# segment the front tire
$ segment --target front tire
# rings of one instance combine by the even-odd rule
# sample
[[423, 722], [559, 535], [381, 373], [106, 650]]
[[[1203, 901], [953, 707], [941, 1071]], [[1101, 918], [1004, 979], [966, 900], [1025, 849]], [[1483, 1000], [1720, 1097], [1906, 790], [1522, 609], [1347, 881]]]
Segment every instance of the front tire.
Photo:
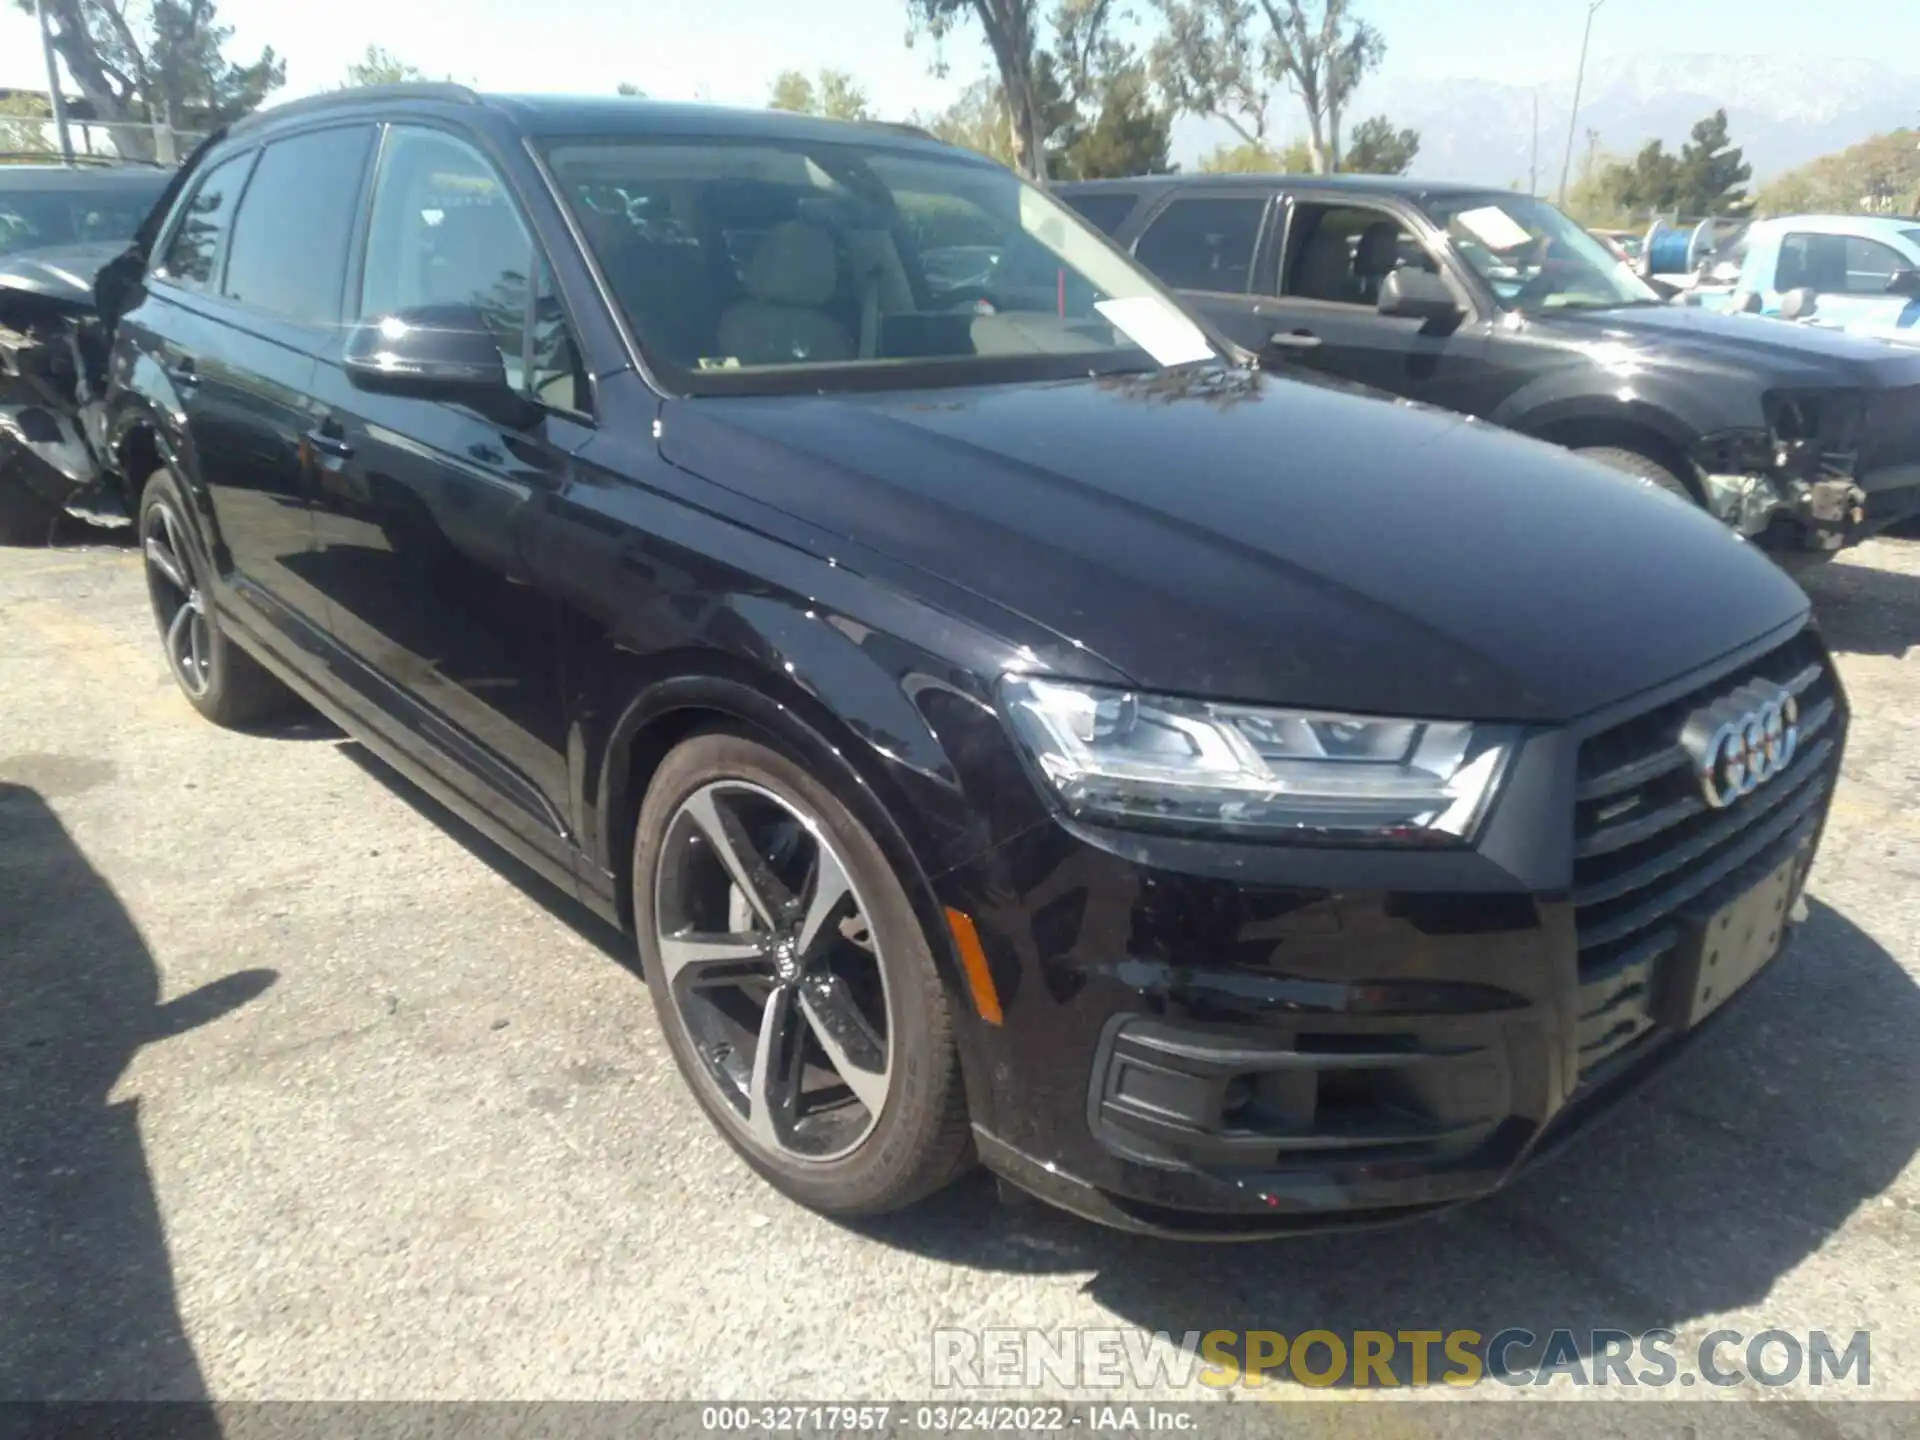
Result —
[[914, 908], [877, 840], [825, 782], [770, 745], [745, 735], [714, 730], [683, 741], [659, 766], [641, 807], [634, 851], [634, 908], [643, 968], [675, 1060], [707, 1114], [731, 1145], [774, 1187], [809, 1208], [836, 1217], [870, 1216], [910, 1205], [957, 1178], [972, 1160], [970, 1133], [947, 996]]
[[229, 729], [252, 725], [298, 708], [294, 695], [222, 631], [207, 592], [207, 566], [188, 519], [189, 509], [173, 477], [163, 468], [150, 476], [141, 493], [138, 531], [152, 609], [169, 669], [185, 697], [202, 716]]
[[1575, 453], [1613, 469], [1645, 480], [1654, 486], [1699, 507], [1700, 499], [1684, 479], [1665, 464], [1633, 451], [1616, 447], [1586, 447], [1576, 449]]

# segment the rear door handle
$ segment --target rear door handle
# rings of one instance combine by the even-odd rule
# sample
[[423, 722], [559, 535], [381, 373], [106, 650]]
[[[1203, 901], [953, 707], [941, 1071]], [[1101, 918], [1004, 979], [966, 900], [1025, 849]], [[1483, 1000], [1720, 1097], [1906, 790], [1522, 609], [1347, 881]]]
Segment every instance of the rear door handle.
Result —
[[199, 385], [199, 378], [192, 359], [182, 357], [167, 372], [172, 381], [178, 386], [184, 389], [191, 389]]
[[313, 451], [340, 459], [351, 458], [354, 448], [343, 436], [324, 427], [318, 427], [305, 432], [304, 438]]
[[1321, 338], [1309, 331], [1302, 329], [1289, 332], [1274, 332], [1269, 338], [1268, 345], [1277, 348], [1306, 350], [1317, 348], [1322, 344]]

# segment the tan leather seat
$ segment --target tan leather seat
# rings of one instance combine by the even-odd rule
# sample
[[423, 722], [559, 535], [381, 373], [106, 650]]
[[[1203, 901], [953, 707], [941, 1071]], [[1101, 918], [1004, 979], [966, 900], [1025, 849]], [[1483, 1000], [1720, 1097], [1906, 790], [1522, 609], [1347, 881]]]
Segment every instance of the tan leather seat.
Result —
[[716, 344], [720, 354], [744, 365], [847, 361], [854, 357], [855, 347], [846, 329], [822, 308], [833, 298], [839, 279], [838, 257], [832, 237], [818, 226], [790, 220], [774, 227], [760, 239], [743, 276], [750, 298], [727, 307], [720, 319]]

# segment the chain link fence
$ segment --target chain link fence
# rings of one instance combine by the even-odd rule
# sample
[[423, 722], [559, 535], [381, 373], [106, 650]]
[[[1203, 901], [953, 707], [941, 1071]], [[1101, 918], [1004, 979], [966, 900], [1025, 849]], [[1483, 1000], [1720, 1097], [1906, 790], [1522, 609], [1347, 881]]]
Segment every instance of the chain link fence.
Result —
[[[69, 117], [65, 125], [73, 159], [78, 163], [149, 162], [172, 166], [185, 158], [205, 134], [156, 122], [117, 122]], [[0, 116], [0, 161], [56, 161], [62, 158], [61, 139], [56, 124], [49, 118]]]

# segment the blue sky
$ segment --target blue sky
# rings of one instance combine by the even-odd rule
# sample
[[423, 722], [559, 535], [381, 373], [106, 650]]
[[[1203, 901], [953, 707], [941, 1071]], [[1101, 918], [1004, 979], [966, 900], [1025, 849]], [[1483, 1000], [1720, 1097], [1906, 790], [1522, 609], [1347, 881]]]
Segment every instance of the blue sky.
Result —
[[[269, 43], [288, 58], [287, 97], [327, 87], [373, 41], [423, 68], [499, 90], [604, 92], [629, 79], [654, 96], [756, 105], [780, 69], [834, 66], [854, 72], [886, 115], [937, 109], [988, 66], [986, 50], [971, 31], [947, 42], [948, 78], [929, 73], [936, 50], [924, 37], [908, 49], [905, 0], [305, 0], [220, 0], [220, 14], [236, 29], [235, 45], [249, 52]], [[1606, 0], [1594, 27], [1594, 53], [1781, 53], [1797, 51], [1871, 59], [1920, 71], [1920, 5], [1911, 0], [1846, 0], [1846, 24], [1808, 24], [1806, 0], [1716, 0], [1690, 6], [1670, 0]], [[1360, 8], [1387, 36], [1390, 56], [1376, 86], [1389, 87], [1396, 76], [1489, 78], [1526, 85], [1572, 75], [1585, 13], [1585, 0], [1363, 0]], [[42, 84], [32, 20], [0, 0], [0, 86]]]

